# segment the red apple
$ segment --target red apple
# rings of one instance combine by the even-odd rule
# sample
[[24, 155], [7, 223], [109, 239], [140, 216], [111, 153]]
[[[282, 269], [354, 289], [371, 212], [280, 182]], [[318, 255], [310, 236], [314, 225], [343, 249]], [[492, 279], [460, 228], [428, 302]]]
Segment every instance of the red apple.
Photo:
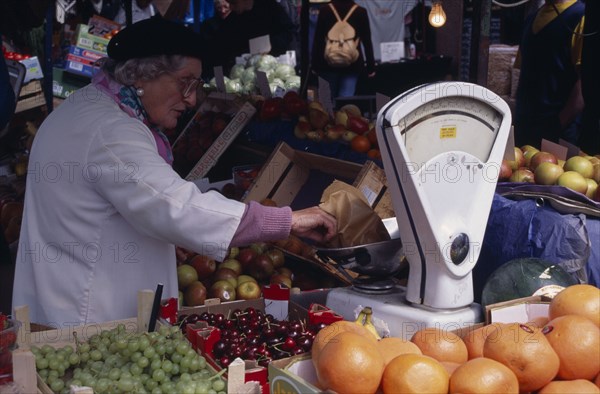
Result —
[[260, 254], [255, 258], [246, 270], [248, 274], [254, 277], [259, 281], [264, 280], [268, 278], [273, 274], [274, 270], [273, 264], [271, 259], [268, 255], [264, 254]]
[[522, 152], [520, 148], [514, 146], [514, 150], [515, 160], [509, 160], [509, 164], [510, 164], [512, 170], [515, 171], [524, 166], [525, 162], [525, 159]]
[[311, 126], [307, 121], [299, 120], [296, 124], [294, 130], [294, 136], [299, 139], [302, 139], [306, 138], [307, 133], [311, 131]]
[[287, 114], [294, 117], [307, 113], [307, 106], [306, 102], [302, 99], [298, 97], [299, 98], [292, 98], [286, 101], [284, 96], [284, 109]]
[[558, 162], [556, 156], [551, 153], [542, 151], [535, 153], [531, 158], [529, 167], [534, 173], [536, 169], [541, 163], [546, 162], [557, 164]]
[[292, 282], [291, 278], [285, 275], [281, 274], [273, 274], [270, 278], [270, 284], [279, 284], [284, 285], [289, 288], [292, 288]]
[[226, 127], [229, 122], [224, 116], [218, 116], [217, 114], [213, 120], [211, 126], [211, 130], [214, 136], [217, 136], [221, 134]]
[[264, 253], [266, 253], [271, 259], [274, 268], [277, 269], [283, 266], [285, 262], [285, 257], [284, 253], [280, 249], [274, 248], [273, 248]]
[[240, 249], [237, 259], [242, 265], [244, 269], [250, 265], [250, 264], [254, 259], [257, 255], [257, 252], [253, 249], [249, 247], [244, 248]]
[[362, 117], [355, 116], [351, 115], [349, 115], [347, 125], [347, 127], [349, 130], [361, 135], [365, 133], [369, 130], [369, 124], [367, 120]]
[[236, 272], [229, 268], [220, 268], [215, 271], [215, 272], [213, 276], [213, 282], [225, 280], [231, 282], [234, 287], [237, 286], [237, 279], [238, 275]]
[[524, 168], [520, 168], [513, 172], [513, 173], [509, 179], [510, 182], [514, 182], [519, 183], [523, 182], [530, 183], [534, 183], [534, 174], [528, 169]]
[[236, 295], [237, 299], [248, 300], [260, 298], [261, 294], [261, 287], [255, 282], [251, 281], [247, 281], [238, 285], [236, 289]]
[[199, 280], [202, 280], [211, 276], [216, 270], [216, 261], [208, 256], [200, 255], [196, 255], [191, 259], [189, 264], [196, 270], [197, 274]]
[[501, 181], [505, 181], [509, 179], [513, 172], [508, 161], [506, 160], [502, 160], [499, 175], [499, 180]]
[[185, 290], [184, 295], [184, 301], [186, 306], [194, 306], [203, 305], [207, 295], [207, 291], [203, 283], [199, 281], [195, 281], [190, 284]]
[[210, 298], [219, 298], [222, 302], [233, 301], [236, 299], [236, 293], [235, 288], [229, 281], [224, 280], [214, 282], [210, 288], [209, 293]]
[[276, 119], [280, 117], [283, 107], [283, 99], [279, 97], [274, 97], [265, 100], [262, 105], [260, 111], [259, 115], [260, 119], [264, 121]]

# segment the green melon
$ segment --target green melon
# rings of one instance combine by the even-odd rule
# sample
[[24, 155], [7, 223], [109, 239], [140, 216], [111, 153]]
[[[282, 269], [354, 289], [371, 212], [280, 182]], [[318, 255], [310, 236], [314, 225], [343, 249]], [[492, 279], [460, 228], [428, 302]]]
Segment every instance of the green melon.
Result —
[[556, 263], [551, 262], [538, 258], [519, 258], [507, 262], [495, 270], [488, 278], [483, 288], [481, 301], [483, 306], [524, 297], [532, 296], [540, 289], [544, 287], [553, 285], [565, 287], [579, 283], [568, 272]]

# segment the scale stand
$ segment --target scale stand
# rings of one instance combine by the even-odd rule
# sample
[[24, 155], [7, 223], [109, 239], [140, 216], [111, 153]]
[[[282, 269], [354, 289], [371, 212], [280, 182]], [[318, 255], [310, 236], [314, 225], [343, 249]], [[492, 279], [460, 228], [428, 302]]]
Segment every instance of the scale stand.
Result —
[[416, 327], [438, 327], [448, 331], [483, 321], [481, 306], [474, 303], [472, 277], [471, 273], [478, 259], [511, 124], [510, 108], [499, 96], [482, 86], [463, 82], [444, 82], [419, 86], [395, 98], [379, 111], [376, 129], [389, 189], [391, 193], [404, 255], [410, 266], [407, 287], [398, 286], [395, 292], [380, 295], [362, 294], [351, 288], [331, 289], [326, 305], [349, 320], [353, 319], [357, 306], [371, 306], [375, 317], [384, 320], [389, 326], [391, 335], [407, 339], [414, 333]]

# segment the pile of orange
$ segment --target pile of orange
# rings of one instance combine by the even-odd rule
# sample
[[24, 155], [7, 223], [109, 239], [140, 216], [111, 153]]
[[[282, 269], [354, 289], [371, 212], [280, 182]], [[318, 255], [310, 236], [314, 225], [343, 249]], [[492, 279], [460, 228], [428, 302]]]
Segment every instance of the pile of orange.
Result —
[[315, 339], [312, 355], [320, 389], [343, 393], [487, 393], [504, 393], [535, 392], [539, 394], [568, 393], [600, 393], [600, 289], [589, 285], [573, 285], [558, 293], [550, 303], [548, 316], [536, 321], [545, 325], [514, 323], [507, 324], [497, 323], [471, 330], [462, 336], [436, 328], [425, 328], [416, 332], [409, 341], [397, 338], [385, 338], [378, 341], [364, 327], [352, 322], [338, 322], [320, 331]]

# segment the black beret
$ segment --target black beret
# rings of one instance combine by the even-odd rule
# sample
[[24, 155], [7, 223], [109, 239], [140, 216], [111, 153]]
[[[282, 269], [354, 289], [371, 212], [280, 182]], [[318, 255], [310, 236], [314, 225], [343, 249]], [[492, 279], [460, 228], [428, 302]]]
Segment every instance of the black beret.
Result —
[[181, 55], [199, 58], [202, 58], [202, 52], [200, 36], [190, 29], [178, 23], [163, 18], [159, 16], [155, 16], [138, 22], [126, 27], [116, 34], [109, 42], [107, 49], [107, 53], [109, 58], [119, 61], [123, 61], [136, 58], [143, 58], [162, 55]]

